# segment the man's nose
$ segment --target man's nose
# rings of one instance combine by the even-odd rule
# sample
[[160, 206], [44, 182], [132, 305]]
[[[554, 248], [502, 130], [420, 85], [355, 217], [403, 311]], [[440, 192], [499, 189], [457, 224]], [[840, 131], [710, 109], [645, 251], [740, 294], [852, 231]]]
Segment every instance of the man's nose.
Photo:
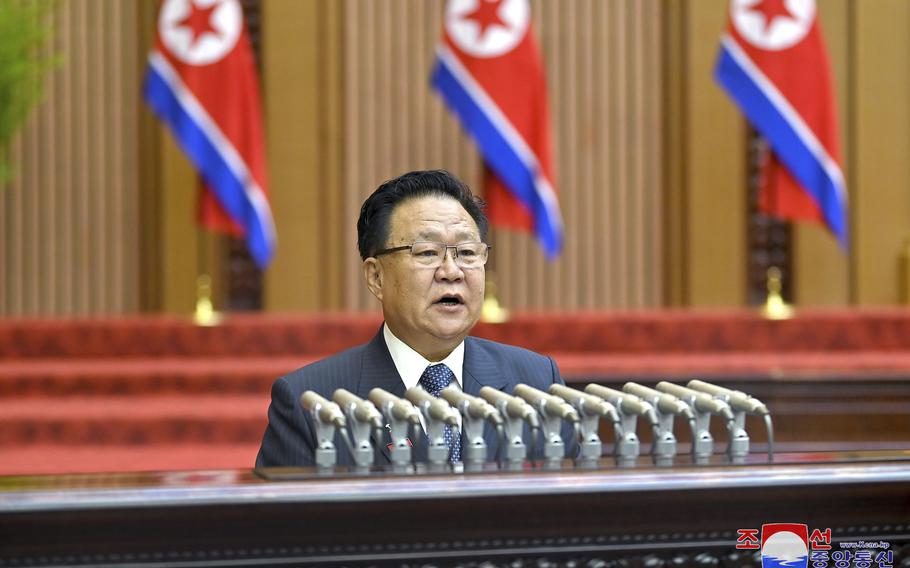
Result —
[[457, 263], [456, 259], [457, 253], [455, 247], [449, 247], [444, 254], [440, 265], [437, 270], [437, 275], [445, 279], [459, 278], [464, 275], [461, 268]]

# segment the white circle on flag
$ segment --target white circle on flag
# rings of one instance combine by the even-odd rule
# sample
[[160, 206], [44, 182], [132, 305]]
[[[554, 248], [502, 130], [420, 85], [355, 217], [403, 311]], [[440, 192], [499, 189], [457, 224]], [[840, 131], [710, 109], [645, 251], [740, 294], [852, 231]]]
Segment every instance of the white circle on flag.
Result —
[[808, 555], [808, 549], [806, 544], [799, 536], [792, 532], [784, 530], [775, 533], [764, 542], [761, 551], [762, 555], [779, 559], [785, 562], [792, 562], [805, 560]]
[[786, 9], [782, 11], [774, 10], [771, 22], [766, 22], [766, 13], [759, 9], [761, 5], [768, 0], [731, 0], [731, 19], [737, 31], [746, 41], [759, 48], [772, 51], [784, 50], [800, 42], [810, 30], [815, 18], [816, 12], [815, 0], [772, 0], [772, 4], [781, 6]]
[[[214, 63], [220, 60], [234, 48], [241, 34], [243, 23], [242, 8], [237, 0], [166, 0], [162, 6], [158, 22], [159, 33], [163, 43], [170, 53], [179, 60], [188, 64], [200, 66]], [[191, 25], [191, 19], [196, 23]]]
[[524, 38], [530, 23], [530, 9], [528, 0], [450, 0], [447, 4], [445, 15], [445, 27], [448, 35], [461, 50], [472, 56], [483, 58], [497, 57], [508, 53]]

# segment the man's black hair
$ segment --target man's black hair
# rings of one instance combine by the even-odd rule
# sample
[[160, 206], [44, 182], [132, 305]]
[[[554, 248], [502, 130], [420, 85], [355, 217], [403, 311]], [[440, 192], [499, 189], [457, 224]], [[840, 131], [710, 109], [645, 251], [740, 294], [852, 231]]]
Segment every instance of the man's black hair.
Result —
[[378, 251], [385, 248], [390, 230], [390, 219], [395, 208], [401, 203], [414, 198], [429, 196], [450, 196], [460, 203], [477, 225], [482, 242], [486, 242], [488, 230], [488, 220], [483, 212], [484, 202], [473, 194], [467, 185], [446, 170], [411, 171], [383, 183], [369, 196], [362, 206], [357, 225], [359, 253], [364, 260], [372, 256]]

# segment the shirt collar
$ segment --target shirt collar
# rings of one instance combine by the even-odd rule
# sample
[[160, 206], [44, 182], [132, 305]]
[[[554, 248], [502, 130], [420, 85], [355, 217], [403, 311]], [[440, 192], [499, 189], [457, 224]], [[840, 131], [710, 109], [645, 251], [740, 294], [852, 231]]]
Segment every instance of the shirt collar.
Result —
[[385, 342], [398, 372], [402, 379], [406, 389], [416, 386], [425, 369], [431, 365], [442, 363], [452, 370], [459, 387], [463, 385], [462, 378], [464, 355], [464, 340], [442, 361], [435, 363], [426, 359], [394, 335], [386, 324], [383, 324], [383, 333]]

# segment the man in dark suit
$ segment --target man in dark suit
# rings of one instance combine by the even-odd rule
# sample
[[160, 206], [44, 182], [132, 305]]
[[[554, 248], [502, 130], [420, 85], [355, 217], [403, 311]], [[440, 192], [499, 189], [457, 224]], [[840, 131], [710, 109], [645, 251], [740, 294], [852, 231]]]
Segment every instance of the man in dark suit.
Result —
[[[527, 350], [467, 336], [479, 318], [484, 296], [485, 266], [490, 249], [486, 243], [488, 226], [481, 203], [464, 183], [445, 171], [413, 171], [382, 184], [363, 204], [358, 222], [358, 242], [366, 285], [381, 304], [385, 322], [372, 341], [307, 366], [277, 380], [273, 385], [268, 424], [256, 462], [257, 467], [313, 465], [317, 442], [311, 418], [297, 403], [302, 393], [310, 389], [330, 399], [336, 389], [343, 388], [364, 399], [376, 386], [401, 397], [407, 388], [420, 384], [432, 392], [432, 385], [456, 383], [467, 393], [476, 395], [483, 385], [509, 392], [520, 382], [545, 391], [551, 383], [563, 383], [554, 360]], [[335, 438], [340, 465], [354, 464], [339, 434]], [[487, 428], [485, 435], [491, 460], [498, 444], [494, 430]], [[387, 456], [385, 441], [376, 445]], [[566, 439], [567, 447], [575, 448], [574, 442]]]

